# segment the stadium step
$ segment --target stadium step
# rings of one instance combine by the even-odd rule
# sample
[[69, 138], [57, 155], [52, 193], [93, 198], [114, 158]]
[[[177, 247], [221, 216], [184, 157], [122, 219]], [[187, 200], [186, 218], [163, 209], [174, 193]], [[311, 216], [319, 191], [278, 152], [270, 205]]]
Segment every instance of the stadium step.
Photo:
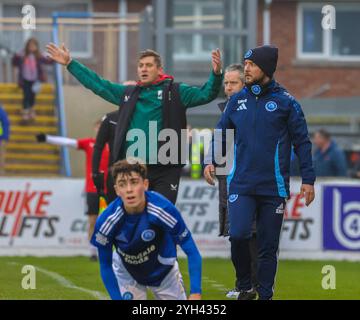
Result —
[[32, 160], [41, 160], [58, 161], [61, 159], [60, 158], [58, 154], [50, 154], [30, 153], [11, 153], [7, 152], [6, 156], [6, 160], [21, 160], [25, 161]]
[[42, 172], [49, 171], [54, 172], [58, 170], [58, 165], [54, 164], [32, 164], [14, 163], [8, 163], [10, 164], [6, 164], [5, 167], [6, 171], [15, 171], [13, 170], [20, 171], [27, 171], [31, 170], [33, 171]]
[[7, 151], [23, 151], [27, 150], [34, 151], [32, 150], [51, 151], [58, 151], [60, 147], [48, 144], [28, 143], [17, 143], [11, 142], [7, 144]]
[[0, 83], [0, 100], [5, 110], [8, 114], [10, 123], [10, 139], [6, 146], [5, 167], [5, 175], [10, 176], [34, 176], [39, 177], [58, 176], [60, 173], [60, 165], [61, 159], [59, 147], [42, 143], [41, 144], [36, 141], [35, 135], [41, 132], [56, 135], [58, 134], [58, 120], [55, 105], [54, 87], [50, 84], [43, 84], [40, 92], [36, 97], [36, 103], [34, 107], [36, 114], [34, 121], [27, 123], [23, 123], [21, 115], [23, 95], [21, 89], [14, 83]]
[[50, 126], [46, 126], [26, 125], [22, 126], [18, 125], [14, 125], [16, 126], [11, 126], [10, 131], [15, 134], [21, 134], [25, 133], [32, 134], [36, 134], [42, 132], [48, 134], [57, 134], [58, 130], [57, 127]]
[[[48, 125], [48, 124], [52, 125], [56, 125], [58, 120], [55, 116], [41, 115], [37, 115], [35, 120], [34, 124], [41, 125]], [[22, 119], [21, 115], [13, 115], [13, 114], [9, 116], [9, 121], [10, 119], [11, 123], [18, 125], [21, 123]]]
[[[17, 104], [3, 103], [4, 110], [5, 109], [6, 109], [9, 115], [14, 114], [20, 114], [20, 112], [22, 109], [22, 108], [21, 104]], [[41, 112], [45, 113], [48, 112], [49, 114], [53, 114], [54, 112], [54, 106], [49, 104], [43, 104], [41, 105], [36, 103], [34, 107], [34, 110], [37, 112]]]
[[[13, 102], [18, 103], [22, 103], [23, 99], [23, 95], [18, 93], [0, 93], [0, 101]], [[54, 101], [54, 95], [52, 94], [43, 94], [41, 93], [36, 96], [36, 102], [39, 103], [53, 103]], [[1, 91], [1, 86], [0, 89]]]
[[[22, 94], [22, 89], [15, 83], [0, 83], [0, 89], [2, 93], [15, 93]], [[54, 91], [53, 85], [48, 83], [45, 83], [41, 85], [41, 89], [40, 93], [54, 94], [53, 93], [53, 89]]]

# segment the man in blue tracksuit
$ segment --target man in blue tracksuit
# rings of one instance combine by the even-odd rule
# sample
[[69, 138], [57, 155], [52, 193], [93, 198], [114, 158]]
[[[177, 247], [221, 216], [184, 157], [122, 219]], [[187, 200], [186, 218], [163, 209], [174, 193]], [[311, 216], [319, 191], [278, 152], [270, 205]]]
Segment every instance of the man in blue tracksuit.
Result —
[[[286, 201], [289, 196], [289, 173], [291, 150], [292, 145], [299, 160], [302, 179], [301, 193], [305, 198], [306, 205], [310, 204], [315, 197], [313, 185], [315, 181], [315, 176], [312, 163], [311, 144], [304, 115], [298, 102], [282, 87], [272, 78], [276, 69], [278, 54], [278, 48], [271, 46], [261, 46], [248, 51], [244, 57], [245, 88], [232, 96], [216, 129], [234, 129], [234, 161], [233, 167], [228, 177], [228, 205], [230, 225], [230, 240], [232, 244], [232, 260], [237, 262], [240, 273], [239, 286], [240, 292], [238, 300], [254, 299], [256, 295], [255, 289], [251, 287], [249, 240], [251, 236], [251, 227], [254, 215], [256, 216], [258, 247], [258, 289], [259, 299], [272, 299], [274, 283], [277, 267], [277, 263], [279, 240]], [[206, 166], [204, 174], [210, 184], [214, 184], [215, 163]], [[220, 152], [215, 139], [214, 148], [214, 154]], [[222, 145], [226, 145], [223, 137]]]

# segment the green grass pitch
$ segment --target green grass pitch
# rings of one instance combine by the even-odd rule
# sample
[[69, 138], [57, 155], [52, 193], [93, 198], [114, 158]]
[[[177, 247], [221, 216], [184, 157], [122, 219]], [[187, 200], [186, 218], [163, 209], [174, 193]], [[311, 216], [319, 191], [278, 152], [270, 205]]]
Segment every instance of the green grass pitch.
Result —
[[[89, 261], [87, 257], [48, 257], [44, 258], [30, 257], [0, 257], [0, 299], [37, 299], [44, 300], [51, 299], [82, 300], [107, 298], [108, 296], [100, 278], [98, 263]], [[274, 299], [280, 300], [307, 299], [360, 299], [360, 262], [330, 261], [299, 261], [283, 260], [279, 262]], [[203, 299], [226, 300], [225, 293], [234, 286], [234, 272], [230, 259], [204, 258], [203, 263]], [[321, 283], [324, 276], [321, 272], [324, 265], [331, 265], [335, 267], [336, 273], [336, 289], [323, 290]], [[36, 289], [22, 289], [22, 279], [27, 275], [22, 273], [22, 268], [26, 265], [33, 265], [36, 269]], [[185, 283], [188, 287], [188, 280], [187, 263], [185, 259], [180, 259], [180, 265]]]

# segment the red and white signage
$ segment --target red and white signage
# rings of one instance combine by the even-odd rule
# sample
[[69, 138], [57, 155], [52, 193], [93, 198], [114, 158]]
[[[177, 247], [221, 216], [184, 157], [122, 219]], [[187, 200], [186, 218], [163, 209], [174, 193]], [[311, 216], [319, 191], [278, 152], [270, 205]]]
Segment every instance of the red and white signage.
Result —
[[13, 248], [16, 255], [16, 249], [33, 248], [45, 248], [88, 247], [87, 232], [87, 219], [85, 215], [84, 181], [81, 179], [15, 179], [8, 178], [0, 180], [0, 248], [8, 249]]

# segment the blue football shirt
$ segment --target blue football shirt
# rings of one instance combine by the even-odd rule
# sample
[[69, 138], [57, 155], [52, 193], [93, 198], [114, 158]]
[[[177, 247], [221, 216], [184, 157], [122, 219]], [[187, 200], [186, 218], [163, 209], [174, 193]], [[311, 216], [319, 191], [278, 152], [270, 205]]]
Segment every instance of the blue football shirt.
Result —
[[128, 214], [124, 208], [123, 201], [119, 198], [112, 202], [106, 210], [101, 214], [97, 220], [92, 238], [91, 243], [99, 248], [113, 245], [120, 256], [125, 267], [132, 277], [140, 284], [148, 286], [158, 286], [171, 269], [174, 264], [177, 257], [176, 244], [180, 245], [188, 239], [191, 235], [186, 225], [179, 212], [171, 202], [161, 195], [152, 191], [146, 191], [145, 194], [147, 203], [144, 212], [133, 214]]

